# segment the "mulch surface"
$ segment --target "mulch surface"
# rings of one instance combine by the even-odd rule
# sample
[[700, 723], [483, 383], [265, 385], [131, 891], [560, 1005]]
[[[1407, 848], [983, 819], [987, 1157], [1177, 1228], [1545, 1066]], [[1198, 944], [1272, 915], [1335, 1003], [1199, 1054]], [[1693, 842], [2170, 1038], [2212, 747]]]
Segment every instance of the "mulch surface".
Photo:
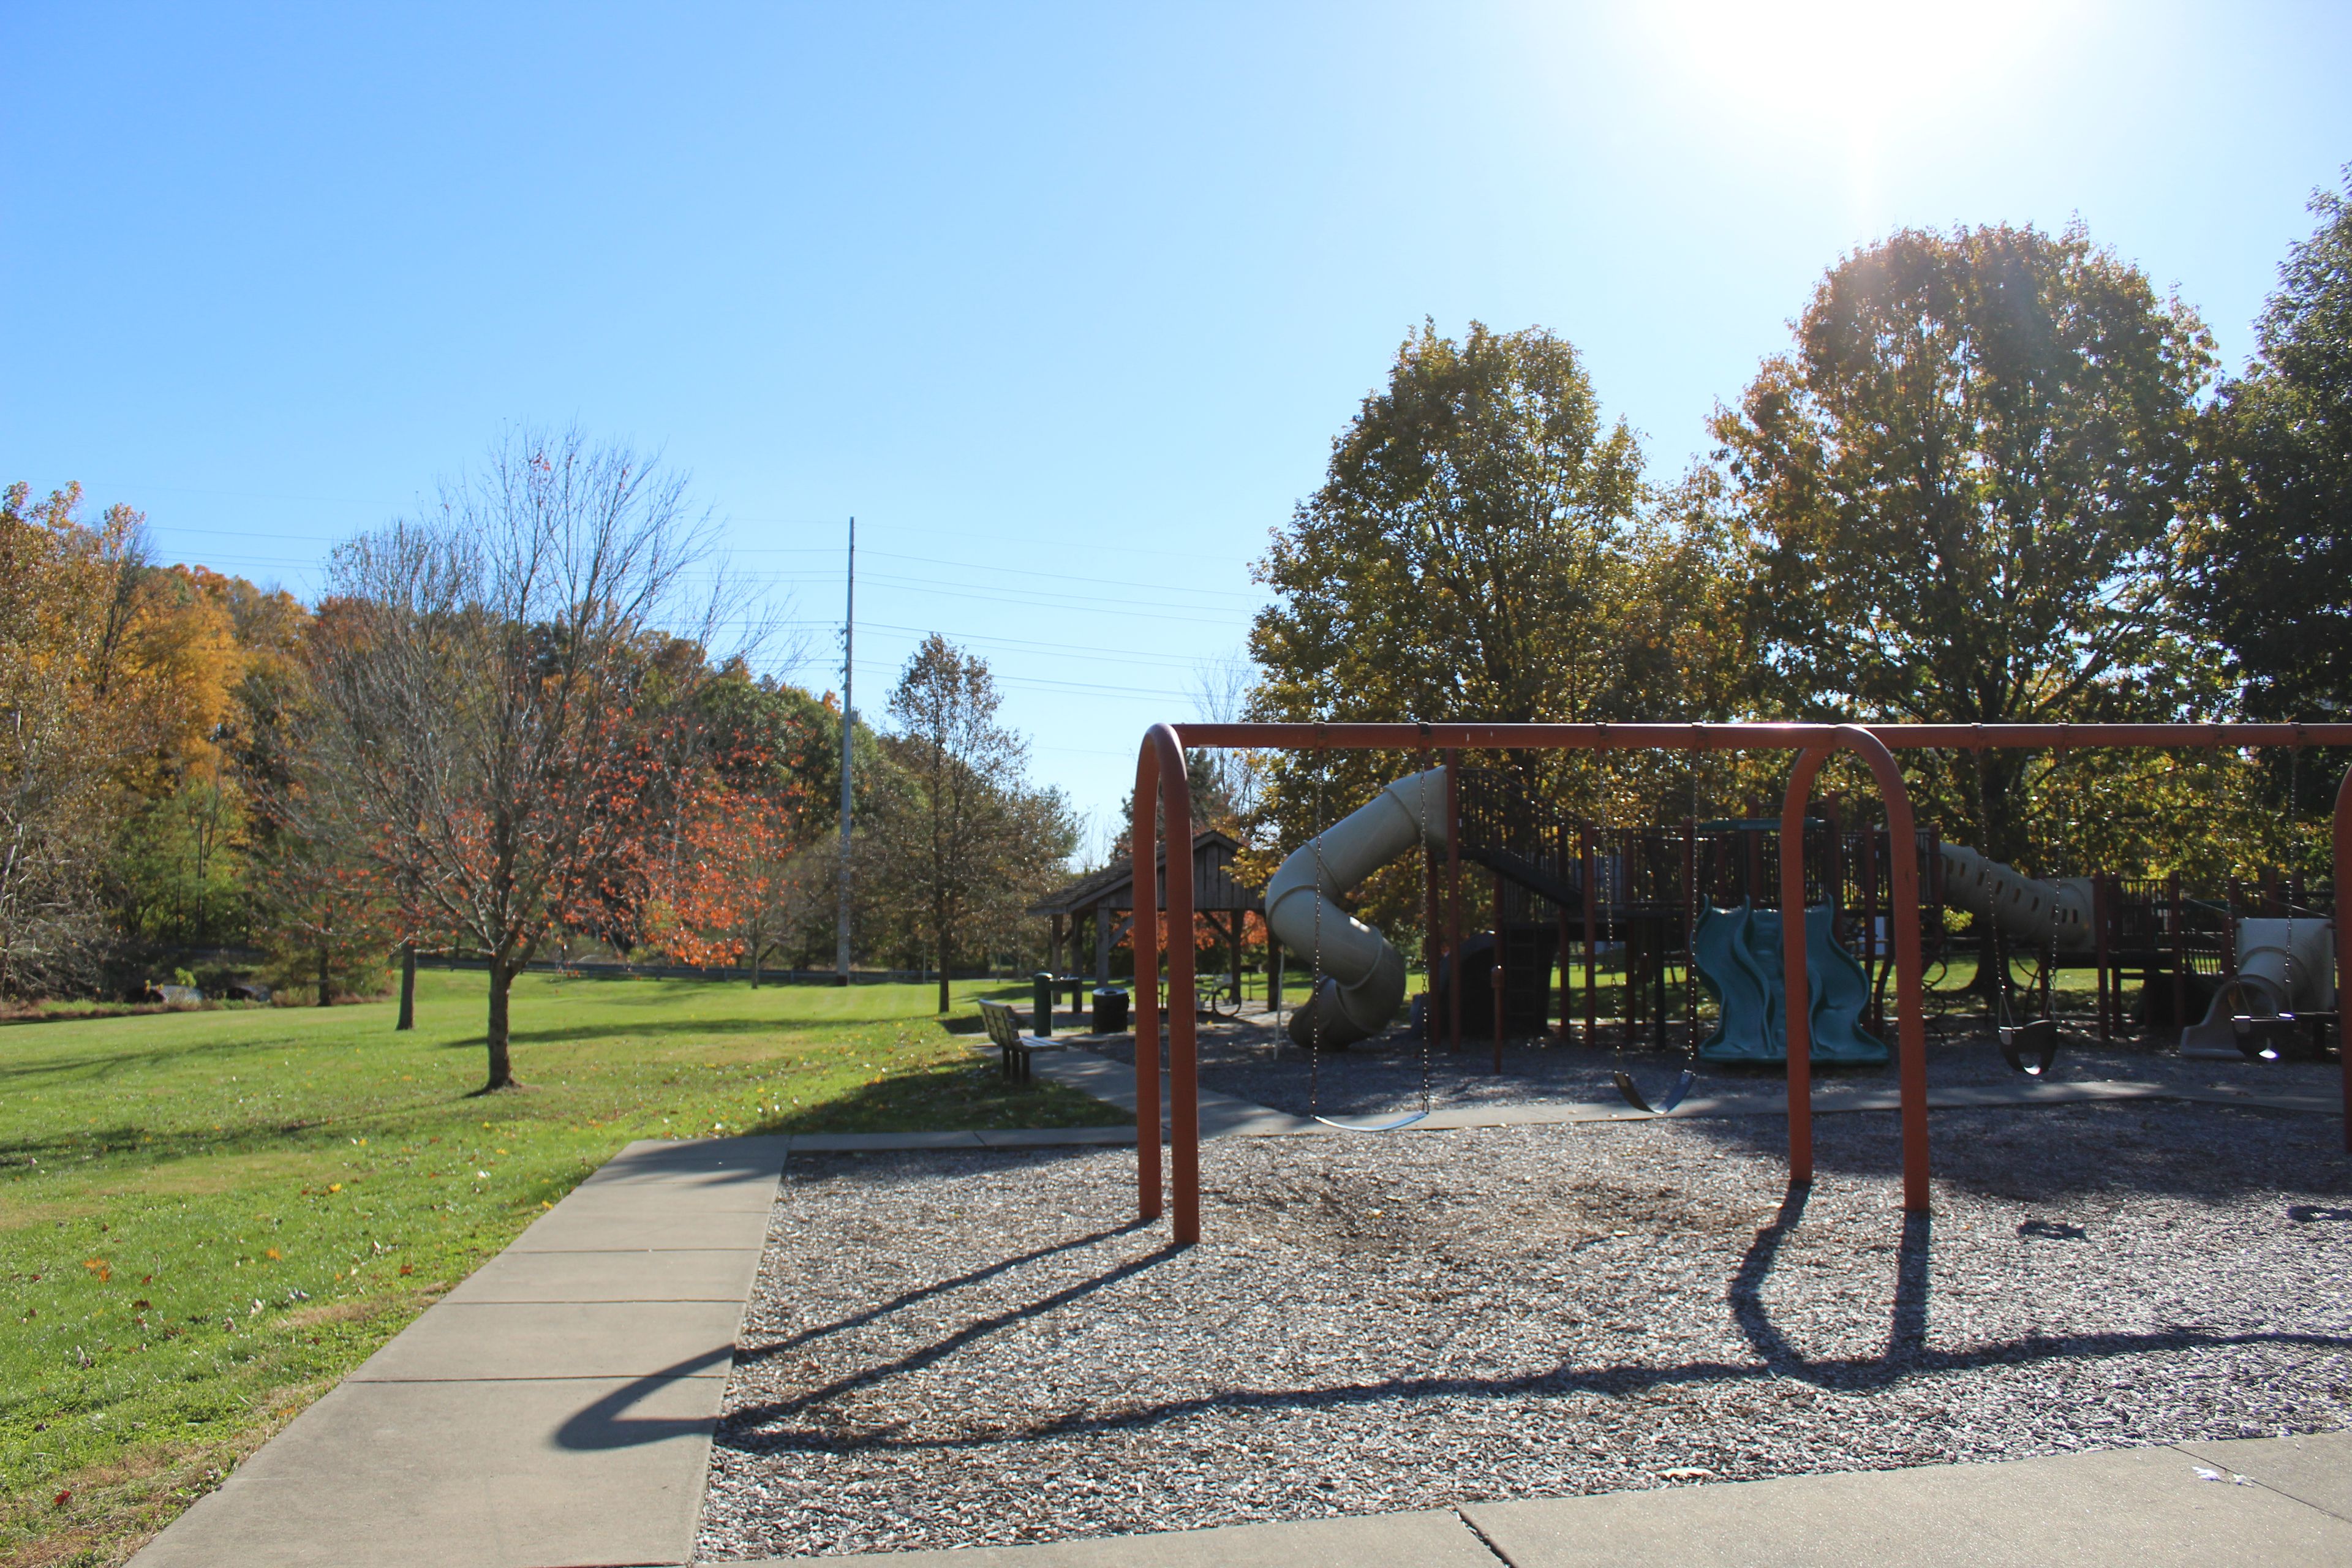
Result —
[[[2225, 1106], [2142, 1102], [1934, 1114], [1935, 1217], [1898, 1212], [1895, 1116], [1863, 1112], [1818, 1121], [1819, 1181], [1788, 1191], [1776, 1118], [1639, 1121], [1365, 1137], [1228, 1139], [1204, 1147], [1203, 1244], [1171, 1250], [1163, 1226], [1134, 1224], [1131, 1150], [793, 1156], [714, 1454], [699, 1552], [718, 1558], [995, 1544], [1740, 1479], [2334, 1428], [2352, 1424], [2352, 1173], [2336, 1118]], [[2190, 1063], [2237, 1082], [2334, 1081], [2332, 1068], [2289, 1063], [2284, 1079]]]

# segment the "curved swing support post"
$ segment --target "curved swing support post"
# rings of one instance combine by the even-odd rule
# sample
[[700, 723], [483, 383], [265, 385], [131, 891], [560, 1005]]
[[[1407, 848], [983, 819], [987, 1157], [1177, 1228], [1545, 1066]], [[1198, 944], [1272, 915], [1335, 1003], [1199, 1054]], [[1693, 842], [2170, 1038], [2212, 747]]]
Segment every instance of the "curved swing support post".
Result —
[[1810, 984], [1806, 939], [1803, 826], [1810, 790], [1822, 765], [1840, 749], [1852, 750], [1870, 766], [1887, 816], [1896, 966], [1901, 1142], [1905, 1211], [1925, 1215], [1929, 1209], [1929, 1177], [1915, 818], [1893, 752], [1866, 729], [1850, 725], [1836, 727], [1832, 742], [1805, 747], [1798, 755], [1785, 795], [1780, 828], [1780, 904], [1785, 982], [1790, 1176], [1792, 1184], [1810, 1184], [1813, 1178], [1810, 1058]]
[[[1132, 928], [1136, 963], [1137, 1010], [1135, 1037], [1139, 1217], [1151, 1220], [1161, 1215], [1161, 1184], [1159, 1025], [1161, 1014], [1158, 978], [1162, 924], [1157, 914], [1164, 904], [1170, 998], [1189, 997], [1194, 985], [1192, 811], [1182, 743], [1174, 729], [1163, 722], [1148, 731], [1139, 754], [1131, 837], [1136, 916]], [[1192, 1007], [1173, 1005], [1167, 1009], [1170, 1090], [1169, 1164], [1173, 1194], [1172, 1239], [1180, 1246], [1199, 1241], [1199, 1110], [1195, 1024]], [[1164, 900], [1158, 889], [1155, 804], [1159, 818], [1169, 825]]]

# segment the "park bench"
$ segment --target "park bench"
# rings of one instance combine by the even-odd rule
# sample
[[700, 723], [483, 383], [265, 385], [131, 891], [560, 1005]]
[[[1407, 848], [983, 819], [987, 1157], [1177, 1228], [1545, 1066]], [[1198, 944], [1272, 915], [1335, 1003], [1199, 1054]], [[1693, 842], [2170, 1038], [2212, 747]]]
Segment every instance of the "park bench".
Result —
[[1034, 1052], [1066, 1049], [1065, 1042], [1023, 1034], [1015, 1007], [1004, 1003], [980, 999], [977, 1004], [980, 1008], [988, 1039], [1000, 1051], [1003, 1076], [1016, 1081], [1027, 1081], [1032, 1078], [1031, 1058]]

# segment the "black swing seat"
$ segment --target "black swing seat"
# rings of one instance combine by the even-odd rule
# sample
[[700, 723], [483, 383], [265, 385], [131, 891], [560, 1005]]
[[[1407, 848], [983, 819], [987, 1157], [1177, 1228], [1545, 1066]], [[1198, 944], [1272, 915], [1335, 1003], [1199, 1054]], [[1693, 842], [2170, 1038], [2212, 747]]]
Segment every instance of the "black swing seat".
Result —
[[2037, 1079], [2048, 1073], [2053, 1065], [2059, 1047], [2056, 1020], [2045, 1017], [2021, 1024], [2001, 1026], [1998, 1030], [2000, 1052], [2011, 1068]]
[[2250, 1059], [2272, 1062], [2281, 1059], [2287, 1047], [2297, 1042], [2304, 1021], [2294, 1013], [2287, 1012], [2277, 1014], [2233, 1014], [2231, 1019], [2237, 1047]]
[[1614, 1083], [1623, 1099], [1636, 1109], [1649, 1114], [1663, 1115], [1672, 1112], [1685, 1099], [1696, 1084], [1696, 1073], [1685, 1068], [1659, 1104], [1654, 1106], [1643, 1094], [1630, 1074], [1622, 1070], [1613, 1072]]

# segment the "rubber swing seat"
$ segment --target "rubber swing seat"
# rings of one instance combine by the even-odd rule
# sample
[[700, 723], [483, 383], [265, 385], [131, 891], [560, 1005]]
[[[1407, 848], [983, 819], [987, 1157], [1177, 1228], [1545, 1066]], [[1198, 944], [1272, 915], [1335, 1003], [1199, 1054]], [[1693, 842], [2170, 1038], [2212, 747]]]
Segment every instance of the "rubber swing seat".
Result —
[[1399, 1130], [1424, 1120], [1432, 1112], [1423, 1110], [1377, 1123], [1360, 1123], [1344, 1121], [1316, 1114], [1311, 1119], [1317, 1122], [1341, 1131], [1356, 1133], [1382, 1133]]
[[2053, 1068], [2059, 1047], [2057, 1025], [2053, 1019], [2042, 1018], [2017, 1025], [2002, 1026], [1999, 1030], [2000, 1051], [2009, 1067], [2030, 1077], [2042, 1078]]
[[1671, 1113], [1683, 1100], [1696, 1084], [1696, 1073], [1685, 1068], [1660, 1104], [1653, 1106], [1641, 1091], [1630, 1075], [1622, 1069], [1613, 1073], [1614, 1082], [1621, 1095], [1633, 1107], [1646, 1113], [1657, 1115]]

